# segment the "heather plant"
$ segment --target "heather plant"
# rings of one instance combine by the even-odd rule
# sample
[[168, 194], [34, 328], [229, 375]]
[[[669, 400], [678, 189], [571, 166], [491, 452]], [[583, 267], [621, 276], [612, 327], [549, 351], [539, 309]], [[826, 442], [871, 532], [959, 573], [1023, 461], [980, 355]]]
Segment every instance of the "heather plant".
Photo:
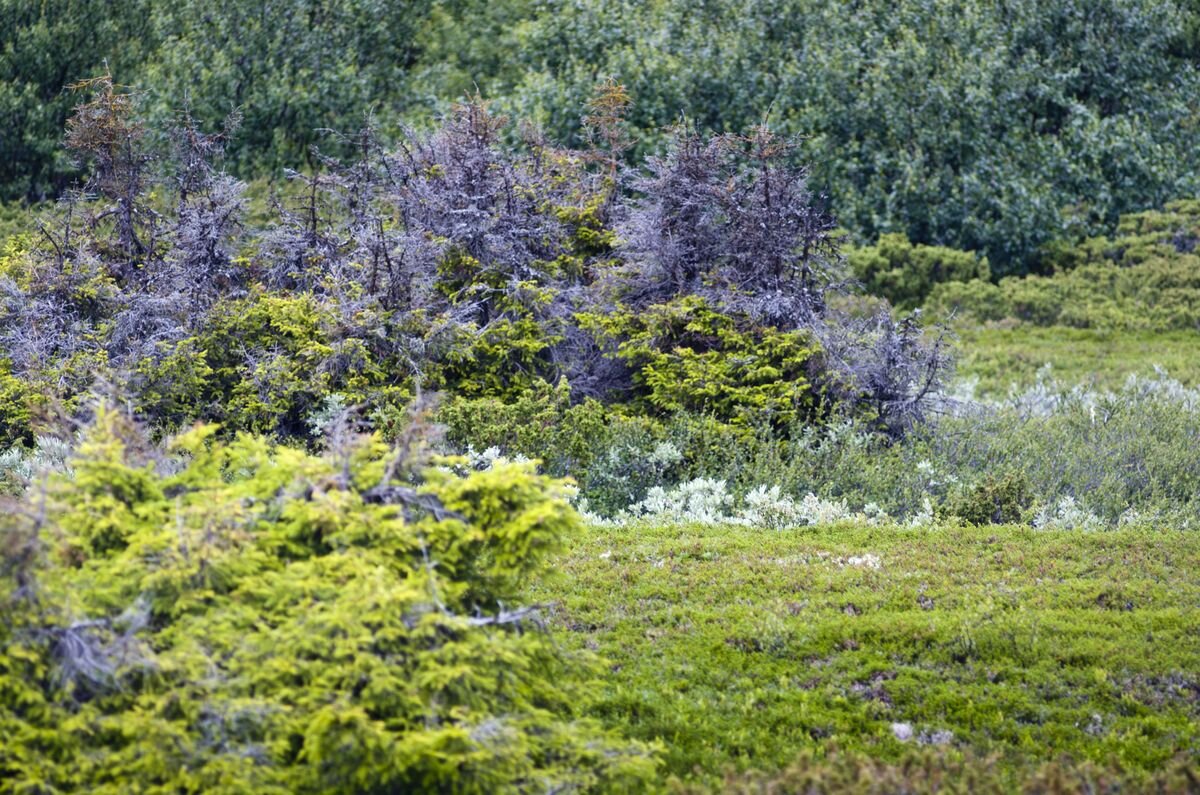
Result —
[[680, 481], [688, 463], [687, 454], [668, 438], [667, 430], [649, 417], [612, 417], [608, 434], [596, 443], [590, 465], [577, 476], [589, 510], [601, 515], [610, 516], [645, 498], [651, 489]]
[[[1105, 524], [1099, 517], [1076, 504], [1074, 497], [1068, 495], [1063, 497], [1054, 504], [1044, 506], [1032, 520], [1034, 526], [1040, 529], [1058, 529], [1092, 531], [1106, 528]], [[1120, 524], [1128, 524], [1123, 513]]]

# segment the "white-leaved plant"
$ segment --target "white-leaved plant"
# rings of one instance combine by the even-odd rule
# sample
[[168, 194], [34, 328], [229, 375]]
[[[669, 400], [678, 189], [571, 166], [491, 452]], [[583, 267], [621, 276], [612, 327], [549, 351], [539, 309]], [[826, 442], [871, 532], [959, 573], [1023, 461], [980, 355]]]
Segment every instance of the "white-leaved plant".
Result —
[[802, 517], [802, 507], [790, 495], [784, 494], [777, 484], [770, 487], [758, 486], [745, 496], [741, 516], [748, 524], [769, 529], [784, 529], [806, 523]]
[[1034, 526], [1040, 529], [1096, 531], [1105, 528], [1105, 523], [1093, 513], [1078, 505], [1072, 496], [1064, 496], [1053, 506], [1048, 505], [1043, 507], [1034, 518], [1033, 522]]
[[[738, 503], [729, 492], [725, 480], [698, 478], [668, 489], [659, 486], [650, 489], [645, 498], [629, 507], [612, 519], [605, 519], [585, 513], [585, 518], [594, 523], [625, 525], [644, 522], [716, 525], [737, 525], [775, 530], [805, 526], [826, 525], [848, 520], [866, 524], [880, 524], [891, 520], [878, 505], [870, 504], [860, 512], [852, 511], [844, 500], [824, 500], [810, 493], [799, 501], [787, 494], [777, 485], [755, 487]], [[582, 513], [588, 508], [585, 501], [578, 506]]]
[[628, 520], [652, 520], [664, 522], [711, 524], [727, 524], [732, 520], [727, 510], [733, 500], [727, 489], [725, 481], [698, 478], [667, 490], [659, 486], [651, 488], [644, 499], [629, 507], [619, 519]]
[[60, 473], [70, 476], [72, 471], [70, 463], [73, 448], [69, 442], [50, 436], [38, 436], [32, 450], [14, 447], [0, 454], [0, 491], [20, 492], [26, 486], [48, 473]]
[[499, 463], [526, 463], [530, 460], [522, 455], [507, 456], [496, 446], [489, 447], [481, 452], [475, 450], [472, 445], [468, 445], [465, 454], [470, 469], [482, 471], [490, 470]]

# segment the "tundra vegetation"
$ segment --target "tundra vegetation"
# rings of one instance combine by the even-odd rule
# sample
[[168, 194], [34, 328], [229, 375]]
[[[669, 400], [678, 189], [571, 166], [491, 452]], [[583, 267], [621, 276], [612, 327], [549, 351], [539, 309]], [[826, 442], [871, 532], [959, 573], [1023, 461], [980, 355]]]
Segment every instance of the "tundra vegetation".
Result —
[[0, 792], [1191, 792], [1200, 789], [1200, 369], [1200, 218], [1195, 107], [1200, 6], [1139, 1], [974, 3], [660, 2], [230, 2], [225, 5], [0, 1], [0, 112], [21, 135], [1, 138], [0, 328]]

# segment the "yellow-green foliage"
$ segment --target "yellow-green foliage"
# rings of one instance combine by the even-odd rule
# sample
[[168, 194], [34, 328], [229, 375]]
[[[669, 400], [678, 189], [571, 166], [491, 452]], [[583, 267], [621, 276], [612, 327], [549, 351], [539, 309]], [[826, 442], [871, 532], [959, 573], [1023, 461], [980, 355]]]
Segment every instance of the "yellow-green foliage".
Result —
[[1194, 251], [1200, 243], [1200, 199], [1183, 199], [1167, 203], [1162, 209], [1128, 214], [1121, 217], [1115, 234], [1111, 237], [1101, 236], [1075, 244], [1063, 240], [1046, 246], [1044, 263], [1048, 270], [1061, 272], [1088, 264], [1113, 263], [1123, 266], [1134, 266], [1158, 257], [1172, 257], [1178, 254]]
[[477, 398], [449, 397], [438, 410], [437, 419], [446, 426], [448, 440], [461, 449], [471, 445], [479, 452], [495, 446], [509, 456], [517, 455], [540, 460], [548, 472], [562, 475], [569, 474], [582, 481], [592, 459], [603, 447], [614, 421], [613, 412], [592, 399], [572, 406], [570, 387], [564, 378], [554, 387], [541, 380], [507, 402], [496, 398]]
[[512, 620], [526, 581], [580, 524], [559, 482], [535, 474], [532, 465], [509, 464], [463, 476], [441, 467], [420, 480], [388, 478], [390, 452], [374, 438], [322, 459], [251, 435], [220, 443], [210, 425], [175, 438], [170, 456], [139, 456], [119, 416], [102, 409], [75, 462], [75, 476], [4, 513], [0, 613], [0, 792], [443, 792], [637, 791], [655, 771], [652, 750], [620, 739], [575, 716], [590, 692], [585, 661], [564, 659], [533, 619]]
[[283, 295], [257, 291], [247, 298], [227, 301], [215, 306], [195, 336], [161, 346], [156, 357], [139, 360], [135, 369], [139, 411], [161, 427], [178, 428], [201, 418], [217, 418], [231, 429], [286, 435], [304, 435], [306, 418], [322, 406], [327, 396], [337, 392], [348, 405], [371, 400], [375, 409], [408, 399], [406, 371], [380, 360], [362, 338], [340, 333], [332, 307], [319, 303], [311, 294]]
[[914, 245], [901, 233], [884, 234], [875, 245], [853, 249], [848, 252], [848, 260], [854, 275], [870, 293], [884, 297], [898, 307], [912, 308], [921, 304], [935, 285], [945, 282], [965, 282], [974, 279], [989, 280], [990, 272], [988, 262], [974, 253], [938, 246]]
[[617, 242], [617, 235], [606, 222], [603, 212], [603, 206], [609, 195], [605, 192], [601, 192], [589, 198], [582, 207], [574, 206], [554, 207], [554, 216], [570, 230], [569, 239], [571, 254], [563, 256], [557, 263], [559, 272], [574, 277], [583, 277], [589, 281], [594, 274], [586, 272], [589, 261], [610, 255]]
[[21, 287], [27, 287], [29, 267], [26, 255], [29, 248], [29, 234], [14, 234], [7, 237], [0, 237], [0, 279], [11, 279]]
[[19, 441], [32, 441], [31, 414], [31, 393], [28, 384], [12, 374], [8, 360], [0, 359], [0, 448], [6, 448]]
[[[236, 301], [216, 310], [202, 342], [203, 349], [212, 369], [221, 411], [238, 420], [237, 424], [247, 430], [271, 432], [282, 425], [298, 425], [304, 413], [314, 408], [332, 386], [330, 374], [321, 366], [333, 352], [328, 339], [323, 332], [324, 310], [310, 295], [289, 296], [262, 294], [243, 301]], [[247, 350], [256, 355], [247, 358]]]
[[435, 386], [467, 397], [517, 399], [535, 389], [551, 371], [544, 352], [558, 339], [545, 325], [528, 316], [514, 319], [503, 318], [494, 321], [482, 329], [471, 327], [460, 329], [442, 361], [432, 367], [431, 382]]
[[809, 368], [819, 346], [804, 332], [785, 332], [770, 328], [741, 328], [735, 318], [712, 309], [699, 297], [691, 296], [653, 307], [639, 314], [620, 312], [605, 316], [593, 315], [582, 318], [584, 324], [617, 343], [617, 355], [632, 367], [639, 393], [634, 401], [664, 412], [696, 411], [740, 425], [767, 420], [785, 424], [811, 416], [818, 406], [809, 378]]
[[205, 400], [211, 394], [214, 372], [208, 361], [208, 352], [201, 347], [201, 341], [193, 336], [175, 343], [158, 345], [158, 357], [142, 359], [135, 364], [136, 377], [141, 387], [138, 394], [138, 402], [142, 411], [166, 427], [179, 426], [198, 417]]
[[[439, 265], [438, 289], [454, 304], [477, 302], [482, 313], [477, 322], [458, 329], [442, 360], [431, 369], [430, 378], [432, 385], [464, 396], [513, 398], [532, 388], [541, 377], [551, 373], [544, 353], [562, 337], [540, 319], [555, 298], [556, 291], [537, 278], [515, 281], [501, 268], [486, 268], [475, 258], [460, 250], [452, 250]], [[564, 256], [561, 261], [543, 264], [543, 276], [556, 274], [559, 268], [578, 267], [577, 258]]]

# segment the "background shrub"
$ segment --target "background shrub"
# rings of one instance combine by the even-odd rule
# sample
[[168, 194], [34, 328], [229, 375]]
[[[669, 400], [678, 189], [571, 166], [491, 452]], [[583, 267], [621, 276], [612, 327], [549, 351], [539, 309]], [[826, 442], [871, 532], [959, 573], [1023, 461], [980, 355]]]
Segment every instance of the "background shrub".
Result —
[[891, 304], [904, 309], [912, 309], [922, 305], [934, 286], [946, 282], [968, 282], [975, 279], [986, 281], [991, 277], [986, 258], [981, 258], [972, 253], [936, 246], [912, 245], [902, 233], [883, 234], [875, 245], [849, 249], [848, 259], [853, 275], [862, 282], [869, 294], [886, 297]]

